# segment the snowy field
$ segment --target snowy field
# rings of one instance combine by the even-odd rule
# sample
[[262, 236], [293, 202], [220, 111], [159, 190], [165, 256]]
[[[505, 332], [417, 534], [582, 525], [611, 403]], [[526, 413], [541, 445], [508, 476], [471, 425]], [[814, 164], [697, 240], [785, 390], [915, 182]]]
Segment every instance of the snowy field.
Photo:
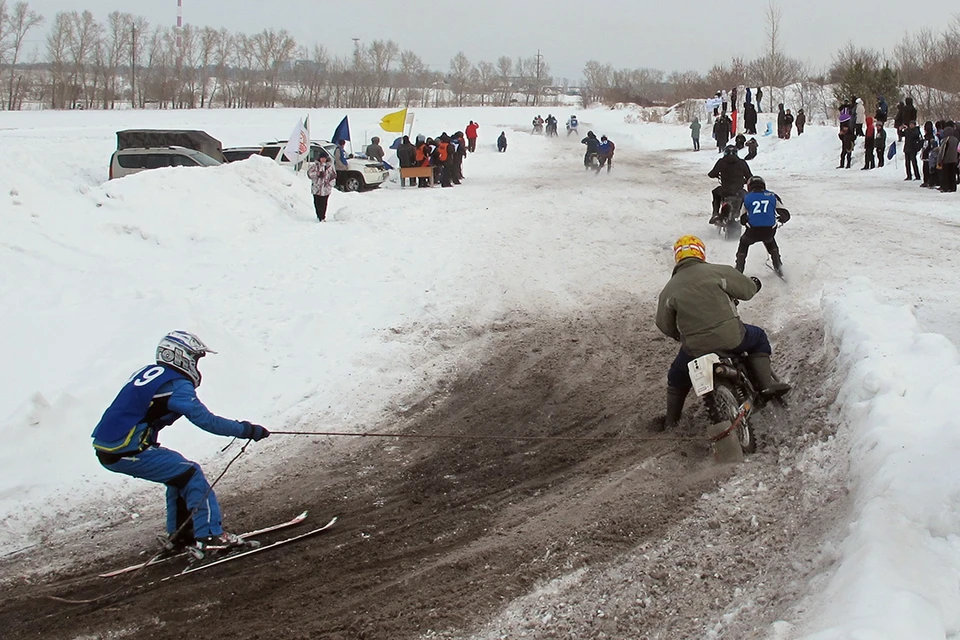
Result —
[[[606, 134], [618, 144], [614, 172], [597, 176], [582, 171], [580, 139], [528, 136], [528, 122], [543, 108], [419, 110], [413, 132], [431, 135], [464, 129], [470, 118], [481, 123], [479, 149], [464, 164], [465, 183], [453, 189], [401, 190], [395, 181], [372, 193], [332, 194], [327, 224], [317, 223], [307, 180], [261, 158], [210, 169], [168, 169], [106, 182], [116, 131], [127, 128], [193, 128], [205, 130], [229, 147], [283, 138], [306, 111], [0, 112], [0, 270], [0, 329], [8, 364], [0, 371], [0, 556], [14, 558], [104, 525], [156, 515], [161, 496], [154, 486], [103, 471], [92, 454], [88, 435], [128, 374], [151, 360], [158, 339], [173, 328], [194, 331], [221, 354], [205, 359], [199, 396], [217, 414], [290, 430], [363, 431], [404, 398], [426, 394], [444, 373], [468, 365], [475, 340], [513, 312], [548, 315], [599, 304], [611, 294], [632, 296], [647, 306], [670, 276], [673, 239], [690, 232], [707, 240], [708, 260], [733, 264], [736, 243], [719, 241], [706, 224], [712, 181], [705, 176], [717, 157], [705, 133], [702, 152], [692, 153], [686, 125], [636, 124], [626, 111], [594, 110], [582, 113], [580, 133]], [[762, 245], [752, 247], [746, 272], [765, 280], [760, 296], [740, 308], [745, 320], [765, 326], [775, 340], [798, 317], [823, 323], [829, 339], [808, 349], [834, 356], [840, 436], [824, 445], [848, 464], [849, 509], [821, 549], [829, 567], [811, 579], [790, 615], [767, 630], [770, 638], [960, 638], [960, 437], [958, 409], [960, 318], [953, 309], [960, 290], [956, 269], [960, 199], [903, 182], [902, 157], [880, 169], [861, 172], [862, 150], [858, 145], [852, 170], [836, 170], [840, 146], [833, 127], [809, 127], [803, 136], [786, 141], [760, 137], [760, 156], [750, 164], [784, 200], [794, 217], [778, 234], [788, 280], [781, 283], [763, 264]], [[277, 436], [257, 445], [225, 482], [228, 492], [252, 489], [298, 450], [299, 440]], [[234, 454], [225, 441], [183, 423], [163, 431], [163, 443], [205, 463], [210, 475]], [[354, 150], [361, 151], [370, 135], [392, 140], [376, 126], [383, 112], [350, 111]], [[344, 112], [311, 111], [313, 138], [328, 138]], [[494, 141], [502, 130], [510, 139], [507, 154], [496, 153]]]

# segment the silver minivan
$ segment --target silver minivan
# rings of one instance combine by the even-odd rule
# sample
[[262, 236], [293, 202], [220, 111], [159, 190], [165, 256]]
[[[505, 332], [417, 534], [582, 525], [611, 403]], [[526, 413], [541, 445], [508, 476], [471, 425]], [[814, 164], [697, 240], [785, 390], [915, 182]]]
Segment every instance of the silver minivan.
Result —
[[167, 146], [164, 147], [125, 148], [115, 151], [111, 157], [109, 175], [110, 179], [119, 178], [145, 170], [165, 167], [186, 166], [190, 167], [203, 166], [217, 166], [223, 163], [206, 154], [189, 148], [177, 146]]

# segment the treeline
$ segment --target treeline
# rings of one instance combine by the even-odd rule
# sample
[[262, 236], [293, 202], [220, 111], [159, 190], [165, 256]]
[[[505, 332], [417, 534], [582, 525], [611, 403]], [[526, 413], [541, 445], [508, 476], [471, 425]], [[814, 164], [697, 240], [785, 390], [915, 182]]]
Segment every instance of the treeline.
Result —
[[[253, 35], [190, 25], [180, 28], [149, 25], [145, 18], [115, 11], [101, 23], [88, 11], [57, 12], [34, 59], [25, 60], [27, 37], [47, 23], [23, 1], [11, 6], [0, 0], [0, 105], [7, 110], [38, 106], [57, 109], [95, 108], [314, 107], [359, 108], [534, 104], [552, 103], [566, 87], [557, 88], [542, 55], [472, 62], [462, 52], [455, 55], [446, 71], [431, 70], [416, 53], [388, 40], [356, 45], [351, 56], [331, 56], [321, 44], [303, 46], [284, 30], [266, 29]], [[666, 72], [654, 69], [621, 69], [593, 60], [586, 63], [578, 90], [584, 105], [627, 103], [646, 105], [670, 105], [711, 96], [717, 91], [738, 86], [763, 86], [772, 104], [788, 99], [784, 87], [790, 86], [791, 106], [831, 118], [838, 104], [855, 94], [870, 104], [878, 94], [894, 104], [907, 84], [921, 112], [939, 115], [958, 112], [957, 96], [960, 92], [960, 15], [942, 33], [926, 30], [905, 36], [891, 57], [850, 44], [839, 50], [829, 68], [817, 70], [785, 53], [781, 45], [781, 11], [772, 0], [766, 9], [766, 37], [756, 59], [735, 58], [706, 72]]]
[[266, 29], [253, 35], [190, 25], [179, 28], [150, 25], [144, 18], [121, 12], [110, 13], [101, 23], [88, 11], [57, 12], [37, 60], [24, 61], [26, 35], [44, 25], [45, 20], [22, 1], [9, 10], [6, 0], [0, 0], [0, 74], [6, 81], [5, 109], [21, 109], [26, 104], [58, 109], [135, 107], [184, 108], [224, 107], [233, 108], [290, 106], [304, 107], [377, 108], [398, 106], [505, 105], [520, 101], [533, 105], [545, 100], [545, 88], [552, 84], [548, 65], [538, 56], [511, 58], [503, 55], [495, 62], [472, 63], [462, 52], [452, 58], [448, 72], [432, 71], [415, 52], [401, 49], [396, 42], [376, 40], [366, 45], [357, 44], [352, 55], [341, 57], [331, 56], [322, 45], [302, 46], [285, 30]]
[[[580, 88], [584, 104], [636, 103], [645, 106], [660, 104], [674, 105], [711, 96], [718, 91], [739, 86], [763, 87], [767, 97], [765, 108], [789, 100], [788, 108], [804, 108], [808, 115], [834, 116], [838, 106], [853, 96], [862, 97], [869, 114], [875, 109], [877, 96], [883, 96], [891, 106], [908, 93], [912, 96], [922, 117], [936, 118], [960, 115], [960, 16], [956, 16], [941, 34], [928, 29], [915, 34], [906, 34], [890, 58], [877, 51], [848, 44], [838, 50], [828, 68], [818, 69], [785, 54], [780, 43], [780, 10], [771, 2], [766, 13], [767, 28], [764, 48], [754, 60], [735, 57], [727, 63], [716, 64], [705, 74], [692, 71], [667, 73], [654, 69], [616, 69], [596, 61], [587, 62], [583, 72], [584, 80]], [[691, 114], [701, 108], [701, 102], [687, 104]]]

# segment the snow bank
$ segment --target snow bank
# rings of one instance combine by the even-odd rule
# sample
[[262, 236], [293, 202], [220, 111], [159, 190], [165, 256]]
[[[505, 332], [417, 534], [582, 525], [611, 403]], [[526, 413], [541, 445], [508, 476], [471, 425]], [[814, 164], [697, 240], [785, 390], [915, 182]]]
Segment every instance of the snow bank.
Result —
[[960, 413], [960, 352], [943, 336], [924, 332], [909, 307], [888, 304], [867, 279], [857, 278], [830, 290], [823, 298], [823, 314], [839, 348], [841, 375], [845, 376], [837, 402], [850, 430], [850, 457], [853, 504], [849, 533], [840, 548], [840, 561], [809, 622], [810, 640], [861, 638], [951, 638], [960, 631], [960, 470], [960, 431], [957, 417]]

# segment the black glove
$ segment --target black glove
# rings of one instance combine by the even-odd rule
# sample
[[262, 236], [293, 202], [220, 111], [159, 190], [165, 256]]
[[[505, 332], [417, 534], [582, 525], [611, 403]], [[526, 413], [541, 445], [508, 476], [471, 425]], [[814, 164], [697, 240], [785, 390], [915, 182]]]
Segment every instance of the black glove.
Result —
[[785, 208], [779, 207], [776, 210], [776, 216], [778, 221], [782, 224], [786, 224], [789, 220], [791, 216], [789, 211]]
[[244, 429], [243, 435], [240, 437], [247, 439], [251, 439], [255, 441], [261, 440], [269, 436], [270, 432], [265, 428], [263, 426], [246, 421], [243, 421]]
[[762, 287], [762, 284], [758, 277], [752, 276], [751, 275], [751, 280], [753, 281], [756, 286], [757, 290], [758, 293]]
[[742, 213], [739, 219], [741, 225], [745, 227], [749, 226], [748, 225], [749, 217], [747, 213]]

